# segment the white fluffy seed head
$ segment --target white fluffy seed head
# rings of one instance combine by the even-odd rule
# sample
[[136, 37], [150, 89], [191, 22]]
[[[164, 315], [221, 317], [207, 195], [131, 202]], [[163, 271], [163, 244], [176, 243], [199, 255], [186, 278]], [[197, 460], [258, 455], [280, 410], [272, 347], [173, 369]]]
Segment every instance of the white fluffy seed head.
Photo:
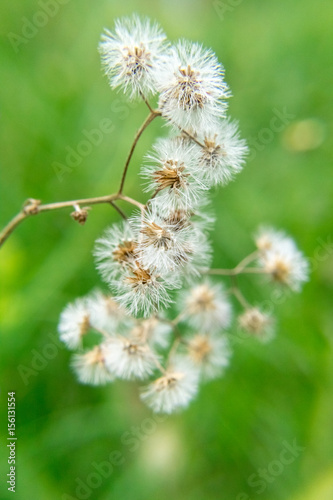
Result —
[[133, 268], [120, 279], [111, 283], [117, 302], [126, 309], [128, 313], [134, 316], [141, 314], [146, 318], [169, 305], [172, 301], [169, 294], [170, 290], [177, 288], [181, 285], [178, 277], [173, 275], [167, 276], [162, 276], [154, 271], [147, 270], [138, 265]]
[[151, 375], [156, 367], [157, 356], [146, 343], [144, 344], [132, 341], [130, 339], [123, 337], [117, 337], [108, 339], [105, 350], [105, 363], [108, 370], [116, 377], [129, 380], [134, 379], [144, 379]]
[[172, 366], [169, 367], [166, 373], [143, 389], [141, 396], [142, 400], [156, 413], [164, 413], [169, 414], [187, 407], [198, 391], [199, 373], [187, 359], [179, 356], [173, 360]]
[[197, 237], [195, 232], [191, 225], [186, 223], [183, 219], [179, 222], [168, 217], [166, 213], [157, 208], [156, 204], [152, 203], [144, 214], [139, 214], [130, 221], [137, 241], [137, 260], [143, 268], [154, 269], [163, 276], [176, 270], [180, 269], [188, 263], [192, 258], [192, 254]]
[[198, 328], [205, 332], [214, 331], [225, 329], [230, 325], [232, 312], [231, 305], [221, 284], [212, 284], [209, 280], [205, 280], [184, 293], [181, 301], [184, 318], [188, 320], [189, 324], [196, 328]]
[[232, 180], [234, 176], [242, 170], [246, 155], [248, 151], [245, 140], [240, 139], [239, 135], [237, 122], [233, 122], [228, 119], [220, 120], [219, 125], [210, 127], [201, 134], [201, 141], [205, 148], [200, 147], [199, 156], [204, 180], [211, 186], [220, 184], [225, 185]]
[[96, 329], [105, 331], [112, 335], [116, 331], [119, 325], [125, 318], [125, 312], [119, 305], [113, 297], [105, 294], [98, 290], [96, 290], [87, 297], [87, 308], [89, 312], [90, 322], [91, 326]]
[[81, 384], [95, 385], [93, 386], [103, 385], [114, 380], [114, 377], [108, 370], [105, 363], [105, 345], [102, 344], [82, 354], [75, 354], [72, 359], [71, 364], [72, 368]]
[[204, 380], [209, 380], [219, 377], [230, 363], [231, 351], [228, 340], [225, 335], [215, 335], [207, 333], [197, 333], [188, 340], [187, 348], [189, 357], [196, 367], [199, 368], [201, 374]]
[[309, 265], [308, 261], [298, 249], [293, 239], [280, 232], [271, 229], [262, 234], [257, 240], [257, 245], [260, 250], [259, 264], [270, 277], [273, 282], [282, 285], [287, 286], [294, 291], [300, 291], [302, 286], [309, 278]]
[[238, 318], [238, 323], [239, 327], [252, 336], [263, 342], [267, 342], [273, 339], [274, 335], [274, 323], [273, 319], [270, 315], [263, 312], [257, 307], [250, 307], [243, 312]]
[[172, 47], [168, 55], [161, 66], [158, 76], [158, 89], [160, 93], [159, 106], [163, 116], [172, 123], [183, 128], [191, 128], [197, 130], [201, 130], [216, 122], [217, 118], [225, 115], [227, 105], [225, 99], [230, 96], [227, 86], [224, 80], [224, 72], [215, 55], [212, 51], [204, 48], [199, 44], [181, 40], [176, 46]]
[[101, 54], [103, 66], [112, 88], [120, 87], [132, 98], [138, 97], [141, 93], [145, 95], [156, 92], [156, 78], [159, 66], [159, 62], [166, 49], [165, 41], [166, 37], [159, 26], [155, 23], [151, 23], [149, 19], [140, 17], [134, 15], [130, 18], [123, 18], [116, 21], [114, 33], [106, 30], [99, 45], [99, 50]]
[[202, 180], [202, 173], [198, 163], [198, 153], [195, 146], [184, 141], [180, 141], [173, 138], [165, 138], [157, 141], [153, 148], [153, 152], [147, 156], [147, 164], [141, 169], [141, 176], [147, 180], [145, 190], [154, 193], [155, 198], [154, 201], [162, 212], [179, 209], [190, 211], [197, 207], [203, 197], [207, 187]]
[[160, 320], [153, 316], [151, 318], [145, 319], [140, 319], [135, 322], [131, 327], [128, 334], [128, 338], [134, 342], [143, 344], [146, 343], [154, 348], [164, 348], [168, 347], [170, 341], [171, 327], [167, 322]]
[[90, 314], [86, 298], [78, 298], [72, 303], [68, 304], [61, 314], [58, 329], [61, 340], [66, 344], [69, 349], [75, 349], [82, 346], [82, 336], [86, 335], [91, 327], [90, 318]]
[[106, 230], [101, 238], [97, 239], [94, 251], [96, 266], [103, 279], [108, 283], [120, 277], [124, 271], [132, 266], [136, 259], [136, 245], [130, 225], [125, 221], [111, 226], [111, 227]]

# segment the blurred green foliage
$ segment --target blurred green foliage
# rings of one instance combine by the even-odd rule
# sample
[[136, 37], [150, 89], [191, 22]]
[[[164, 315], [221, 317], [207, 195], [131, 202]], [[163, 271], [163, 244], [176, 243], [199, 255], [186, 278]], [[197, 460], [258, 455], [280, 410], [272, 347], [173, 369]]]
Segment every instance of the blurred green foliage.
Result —
[[[172, 41], [182, 36], [212, 47], [226, 68], [226, 77], [234, 96], [230, 102], [230, 115], [239, 120], [242, 134], [251, 143], [251, 160], [236, 181], [213, 195], [218, 221], [213, 235], [216, 266], [231, 267], [252, 250], [251, 233], [263, 222], [288, 230], [313, 262], [311, 280], [302, 293], [276, 304], [269, 288], [261, 289], [259, 280], [241, 279], [246, 293], [253, 302], [271, 299], [278, 319], [278, 337], [268, 347], [246, 340], [235, 345], [233, 364], [224, 378], [205, 385], [188, 411], [157, 423], [139, 401], [135, 384], [118, 382], [106, 388], [92, 388], [78, 385], [69, 367], [70, 354], [57, 342], [55, 333], [59, 314], [67, 302], [101, 284], [91, 256], [94, 240], [106, 226], [119, 218], [109, 207], [94, 207], [84, 228], [72, 222], [66, 210], [44, 214], [23, 222], [0, 251], [1, 293], [1, 418], [0, 422], [1, 450], [0, 470], [2, 499], [12, 498], [5, 484], [8, 471], [6, 441], [6, 393], [15, 390], [17, 399], [17, 500], [40, 500], [74, 498], [156, 500], [218, 500], [328, 500], [333, 498], [333, 439], [332, 289], [333, 277], [332, 218], [332, 86], [333, 76], [332, 3], [295, 0], [242, 1], [174, 0], [116, 2], [112, 0], [56, 2], [59, 12], [48, 16], [46, 24], [16, 46], [12, 34], [21, 35], [28, 22], [44, 23], [39, 13], [47, 0], [2, 1], [0, 9], [1, 53], [1, 152], [0, 221], [2, 227], [20, 208], [23, 201], [30, 196], [48, 202], [111, 193], [118, 184], [124, 159], [134, 134], [147, 113], [143, 104], [128, 104], [122, 95], [111, 91], [101, 72], [97, 47], [102, 27], [112, 27], [115, 18], [135, 11], [159, 20]], [[53, 162], [65, 163], [67, 148], [76, 148], [86, 132], [99, 127], [105, 117], [111, 120], [115, 128], [59, 181]], [[128, 195], [140, 197], [137, 173], [142, 157], [158, 134], [167, 134], [156, 121], [145, 133], [137, 149], [125, 189]], [[91, 473], [117, 449], [122, 457], [101, 482]], [[295, 439], [303, 449], [289, 465], [276, 465], [286, 440], [291, 446]], [[278, 132], [269, 132], [276, 111], [293, 115]], [[77, 478], [94, 486], [78, 497]], [[268, 469], [269, 478], [258, 484], [259, 469]], [[35, 370], [22, 377], [22, 366]]]

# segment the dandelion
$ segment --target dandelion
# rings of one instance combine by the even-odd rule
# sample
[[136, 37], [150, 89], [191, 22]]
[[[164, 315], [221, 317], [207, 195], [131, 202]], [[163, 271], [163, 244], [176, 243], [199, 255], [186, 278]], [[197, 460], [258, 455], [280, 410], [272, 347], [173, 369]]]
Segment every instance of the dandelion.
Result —
[[161, 66], [158, 76], [158, 89], [160, 93], [159, 106], [163, 116], [181, 128], [204, 129], [216, 121], [219, 117], [224, 116], [227, 107], [225, 99], [230, 96], [227, 86], [223, 79], [224, 71], [213, 52], [204, 48], [199, 44], [185, 41], [180, 41], [177, 46], [173, 47]]
[[154, 193], [155, 200], [154, 201], [163, 212], [172, 210], [181, 209], [189, 211], [195, 208], [202, 201], [203, 191], [207, 189], [205, 184], [202, 181], [202, 176], [197, 159], [197, 150], [193, 144], [188, 144], [183, 141], [177, 141], [173, 138], [165, 138], [156, 142], [153, 149], [153, 153], [147, 156], [148, 164], [142, 168], [141, 175], [147, 182], [145, 190]]
[[94, 255], [96, 260], [97, 268], [104, 280], [109, 283], [118, 278], [122, 275], [124, 271], [132, 266], [136, 259], [136, 245], [130, 225], [126, 221], [119, 224], [115, 224], [106, 230], [103, 236], [97, 240], [94, 251]]
[[223, 119], [218, 126], [214, 126], [210, 127], [202, 134], [204, 147], [200, 149], [200, 164], [203, 170], [203, 177], [209, 186], [220, 184], [224, 185], [231, 181], [235, 174], [239, 173], [242, 169], [245, 161], [245, 156], [248, 151], [245, 140], [239, 138], [237, 122], [232, 122], [228, 119]]
[[224, 329], [230, 325], [231, 319], [231, 305], [221, 285], [217, 284], [214, 285], [207, 280], [187, 291], [183, 296], [182, 302], [184, 318], [195, 328], [199, 328], [205, 331]]
[[156, 92], [156, 75], [159, 65], [159, 61], [166, 49], [165, 42], [166, 37], [160, 28], [156, 23], [151, 23], [147, 18], [141, 19], [135, 15], [130, 18], [124, 18], [116, 21], [114, 33], [106, 30], [99, 45], [99, 50], [101, 54], [103, 66], [112, 88], [122, 87], [125, 93], [129, 94], [130, 98], [134, 98], [141, 94], [147, 95]]
[[238, 317], [238, 323], [240, 328], [262, 341], [267, 342], [273, 338], [274, 334], [274, 327], [273, 320], [271, 316], [262, 312], [259, 308], [251, 307], [247, 309], [246, 308], [245, 312]]
[[106, 349], [105, 362], [107, 369], [116, 377], [129, 380], [132, 379], [143, 379], [151, 375], [156, 368], [157, 356], [147, 344], [138, 343], [124, 337], [116, 337], [108, 340]]
[[80, 383], [97, 386], [98, 385], [103, 385], [114, 380], [114, 376], [110, 373], [106, 367], [105, 360], [105, 346], [102, 344], [82, 354], [75, 354], [72, 359], [71, 365]]
[[87, 304], [87, 300], [84, 298], [79, 298], [72, 303], [67, 305], [67, 306], [61, 314], [58, 329], [60, 335], [60, 339], [66, 344], [69, 349], [75, 349], [81, 346], [83, 336], [86, 335], [91, 327], [90, 320], [90, 313]]
[[177, 357], [164, 375], [153, 382], [143, 389], [141, 396], [142, 400], [156, 413], [164, 413], [169, 414], [175, 411], [186, 408], [197, 393], [199, 377], [198, 371], [184, 358]]
[[208, 380], [213, 379], [221, 375], [224, 369], [229, 365], [231, 353], [230, 347], [227, 338], [223, 336], [214, 335], [205, 333], [205, 334], [198, 333], [191, 338], [188, 342], [187, 348], [188, 350], [188, 354], [194, 365], [198, 367], [204, 379]]

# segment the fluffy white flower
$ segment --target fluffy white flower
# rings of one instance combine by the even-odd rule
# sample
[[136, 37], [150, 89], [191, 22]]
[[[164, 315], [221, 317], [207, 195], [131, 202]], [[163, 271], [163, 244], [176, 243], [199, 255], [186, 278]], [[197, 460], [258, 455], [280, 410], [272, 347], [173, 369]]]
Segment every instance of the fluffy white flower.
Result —
[[103, 293], [97, 290], [87, 297], [87, 308], [89, 312], [90, 323], [94, 329], [105, 331], [109, 333], [114, 333], [120, 322], [124, 320], [125, 312], [119, 305], [112, 296], [103, 294]]
[[90, 320], [90, 313], [88, 307], [86, 298], [80, 298], [75, 300], [75, 302], [68, 304], [61, 314], [58, 329], [60, 335], [60, 339], [66, 344], [69, 349], [75, 349], [81, 346], [82, 342], [82, 337], [88, 332], [91, 327]]
[[84, 384], [95, 385], [103, 385], [114, 380], [114, 376], [107, 370], [105, 363], [105, 353], [104, 355], [105, 346], [102, 344], [82, 354], [75, 354], [72, 359], [71, 365], [79, 381]]
[[245, 330], [247, 332], [263, 342], [267, 342], [271, 340], [274, 336], [274, 325], [273, 320], [271, 316], [263, 312], [257, 307], [252, 307], [245, 310], [245, 312], [238, 317], [238, 323], [241, 329]]
[[119, 280], [112, 282], [112, 286], [115, 292], [115, 297], [118, 303], [127, 309], [128, 312], [135, 317], [141, 312], [145, 318], [170, 304], [172, 301], [169, 295], [169, 290], [180, 287], [180, 282], [177, 276], [168, 276], [162, 277], [157, 273], [141, 267], [138, 265], [133, 268]]
[[198, 165], [198, 155], [196, 147], [192, 144], [172, 138], [164, 138], [157, 141], [153, 148], [153, 153], [147, 156], [149, 164], [142, 168], [141, 174], [143, 178], [147, 179], [146, 191], [154, 192], [155, 198], [155, 202], [162, 211], [176, 209], [192, 210], [199, 204], [207, 187], [202, 181], [202, 172]]
[[188, 347], [188, 354], [194, 365], [198, 367], [204, 379], [208, 380], [213, 379], [221, 375], [223, 371], [229, 364], [231, 355], [231, 351], [228, 340], [226, 336], [198, 333], [191, 338], [188, 342], [187, 349]]
[[192, 288], [184, 293], [181, 301], [182, 307], [183, 315], [194, 328], [200, 329], [206, 332], [213, 330], [225, 329], [230, 325], [232, 312], [230, 303], [225, 293], [221, 284], [213, 284], [207, 280], [202, 283]]
[[156, 74], [158, 70], [158, 63], [165, 50], [165, 35], [156, 23], [152, 24], [149, 19], [141, 19], [135, 15], [130, 18], [124, 18], [116, 21], [114, 34], [107, 30], [102, 37], [99, 47], [105, 72], [109, 79], [110, 84], [112, 88], [121, 87], [131, 98], [136, 97], [142, 92], [145, 96], [152, 92], [156, 92]]
[[167, 322], [162, 321], [155, 317], [152, 317], [147, 319], [141, 319], [137, 320], [135, 324], [130, 329], [128, 337], [135, 342], [142, 343], [146, 343], [154, 348], [166, 348], [169, 344], [170, 339], [171, 327]]
[[270, 227], [266, 227], [262, 226], [257, 231], [254, 238], [257, 249], [261, 252], [265, 252], [268, 250], [272, 249], [274, 245], [279, 244], [283, 241], [289, 239], [284, 232]]
[[154, 269], [155, 271], [164, 275], [186, 264], [191, 258], [190, 252], [194, 244], [195, 233], [189, 225], [174, 223], [161, 215], [161, 211], [157, 210], [155, 204], [150, 204], [149, 209], [133, 218], [131, 222], [137, 242], [137, 260], [143, 268]]
[[213, 52], [204, 48], [199, 44], [181, 40], [177, 45], [171, 49], [170, 53], [161, 66], [158, 76], [158, 89], [160, 93], [159, 106], [163, 116], [178, 126], [185, 128], [192, 128], [196, 130], [201, 130], [206, 128], [219, 117], [224, 116], [227, 106], [225, 99], [230, 95], [224, 79], [224, 71]]
[[120, 277], [126, 268], [130, 267], [136, 259], [136, 245], [130, 225], [126, 221], [113, 225], [107, 229], [102, 237], [97, 240], [95, 245], [94, 254], [96, 261], [96, 266], [102, 277], [107, 283]]
[[300, 291], [302, 284], [309, 280], [309, 265], [307, 260], [297, 248], [295, 242], [290, 238], [283, 235], [283, 233], [272, 233], [272, 236], [268, 250], [262, 251], [259, 260], [259, 264], [275, 283], [288, 286], [294, 291]]
[[115, 337], [107, 341], [105, 353], [105, 363], [108, 370], [117, 377], [124, 379], [143, 379], [152, 374], [156, 366], [156, 362], [158, 359], [156, 355], [147, 344], [138, 343], [124, 337]]
[[218, 126], [213, 126], [204, 131], [201, 142], [204, 144], [204, 148], [199, 147], [200, 162], [203, 172], [204, 179], [210, 186], [220, 184], [224, 185], [231, 181], [235, 174], [239, 173], [242, 169], [245, 161], [245, 156], [248, 151], [245, 140], [239, 138], [238, 126], [236, 122], [232, 122], [227, 119], [223, 119]]
[[156, 413], [164, 413], [169, 414], [173, 412], [187, 407], [198, 391], [199, 373], [185, 358], [177, 357], [164, 375], [153, 382], [143, 389], [141, 396], [142, 400]]

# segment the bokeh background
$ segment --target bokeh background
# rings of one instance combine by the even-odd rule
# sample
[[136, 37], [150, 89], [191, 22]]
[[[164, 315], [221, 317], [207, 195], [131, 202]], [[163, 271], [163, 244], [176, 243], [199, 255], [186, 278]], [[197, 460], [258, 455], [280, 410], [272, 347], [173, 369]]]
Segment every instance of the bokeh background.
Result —
[[[91, 257], [95, 238], [119, 216], [107, 206], [94, 207], [84, 228], [72, 221], [67, 210], [44, 214], [23, 222], [0, 251], [1, 293], [1, 422], [0, 498], [13, 498], [5, 483], [8, 471], [6, 441], [6, 392], [17, 391], [17, 500], [113, 499], [178, 500], [329, 500], [333, 498], [333, 418], [332, 309], [333, 260], [332, 231], [332, 88], [333, 74], [332, 3], [307, 0], [236, 0], [215, 1], [193, 0], [119, 1], [51, 0], [45, 22], [45, 0], [2, 1], [0, 9], [1, 63], [1, 152], [0, 221], [2, 226], [19, 210], [25, 198], [34, 197], [49, 202], [114, 192], [132, 137], [147, 113], [144, 105], [128, 103], [122, 95], [111, 91], [101, 71], [97, 46], [102, 28], [112, 26], [116, 17], [137, 12], [159, 20], [172, 41], [184, 37], [213, 48], [226, 68], [226, 79], [234, 95], [230, 102], [230, 115], [239, 120], [242, 134], [249, 142], [251, 153], [247, 166], [235, 182], [212, 195], [218, 222], [212, 234], [216, 267], [233, 266], [253, 249], [251, 236], [261, 222], [288, 230], [311, 261], [311, 281], [301, 294], [281, 299], [257, 280], [241, 279], [244, 291], [253, 302], [269, 301], [278, 319], [278, 335], [272, 343], [264, 346], [249, 339], [234, 343], [234, 360], [224, 378], [207, 384], [187, 411], [158, 423], [139, 401], [136, 384], [118, 382], [103, 389], [78, 385], [69, 367], [70, 354], [58, 343], [56, 331], [59, 314], [68, 302], [101, 284]], [[65, 165], [68, 148], [76, 149], [86, 132], [100, 127], [107, 117], [115, 127], [76, 164], [61, 175], [55, 164]], [[143, 156], [157, 135], [167, 133], [156, 121], [145, 133], [137, 149], [126, 186], [126, 194], [142, 199], [137, 174]], [[91, 474], [116, 451], [113, 470], [98, 476]], [[287, 444], [300, 446], [288, 455], [289, 464], [281, 464], [281, 453]]]

